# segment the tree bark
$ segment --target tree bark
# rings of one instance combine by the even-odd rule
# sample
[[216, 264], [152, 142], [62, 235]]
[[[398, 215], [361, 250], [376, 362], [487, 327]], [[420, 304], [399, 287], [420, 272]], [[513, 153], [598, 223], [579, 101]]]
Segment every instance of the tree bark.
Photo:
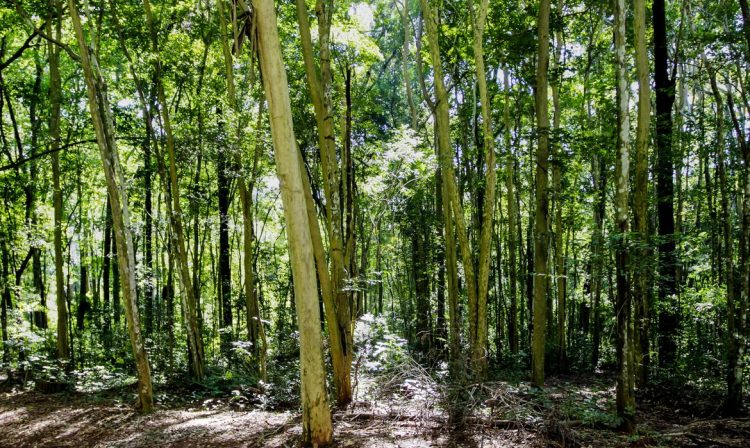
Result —
[[192, 374], [199, 380], [203, 379], [205, 366], [203, 343], [198, 321], [197, 302], [188, 264], [188, 257], [185, 245], [185, 240], [176, 164], [174, 140], [165, 92], [161, 79], [161, 65], [156, 31], [149, 0], [144, 0], [144, 8], [147, 22], [150, 33], [153, 53], [155, 74], [154, 78], [161, 121], [166, 137], [167, 155], [169, 159], [169, 187], [167, 191], [168, 213], [172, 229], [172, 236], [175, 240], [174, 247], [176, 254], [182, 286], [181, 291], [184, 318], [188, 339], [188, 348], [190, 356]]
[[351, 377], [352, 353], [353, 344], [352, 317], [348, 294], [343, 288], [346, 277], [340, 189], [340, 170], [336, 156], [336, 152], [331, 94], [332, 75], [331, 71], [330, 32], [333, 4], [331, 0], [318, 0], [316, 4], [316, 13], [318, 21], [320, 72], [316, 68], [314, 61], [307, 6], [303, 0], [297, 0], [297, 12], [307, 81], [316, 117], [326, 209], [327, 227], [331, 264], [331, 292], [335, 305], [333, 316], [326, 311], [329, 328], [335, 325], [340, 336], [331, 346], [331, 351], [338, 404], [347, 404], [352, 400]]
[[514, 154], [511, 144], [511, 127], [510, 106], [511, 92], [508, 68], [505, 68], [504, 75], [505, 103], [504, 108], [504, 132], [506, 183], [506, 189], [508, 213], [508, 229], [507, 233], [508, 249], [508, 268], [509, 296], [510, 304], [508, 312], [508, 329], [507, 333], [508, 343], [511, 353], [516, 354], [519, 350], [518, 321], [517, 315], [518, 311], [517, 244], [516, 225], [516, 199], [514, 174], [515, 168]]
[[616, 319], [616, 354], [618, 370], [616, 385], [616, 405], [618, 417], [622, 419], [621, 428], [631, 434], [635, 429], [635, 411], [634, 382], [632, 360], [632, 337], [631, 306], [628, 237], [629, 230], [628, 211], [629, 179], [629, 134], [630, 130], [629, 113], [629, 98], [626, 53], [626, 13], [625, 0], [615, 0], [614, 38], [617, 112], [617, 154], [615, 166], [615, 217], [617, 228], [616, 257], [616, 282], [617, 286], [615, 311]]
[[[554, 249], [555, 280], [557, 313], [557, 334], [556, 339], [558, 368], [562, 371], [567, 370], [567, 356], [565, 334], [566, 292], [565, 260], [563, 256], [563, 227], [562, 212], [563, 206], [562, 175], [563, 161], [562, 146], [559, 140], [559, 134], [561, 115], [559, 92], [562, 81], [562, 75], [560, 71], [561, 57], [563, 44], [562, 37], [562, 26], [555, 31], [554, 71], [555, 78], [551, 85], [551, 90], [553, 101], [553, 164], [552, 171], [554, 203], [555, 212], [554, 221], [555, 228], [554, 233], [555, 242]], [[557, 1], [557, 10], [559, 17], [563, 18], [563, 5], [562, 0]]]
[[473, 47], [477, 81], [481, 104], [483, 143], [485, 154], [486, 165], [484, 201], [482, 211], [479, 250], [476, 308], [476, 336], [472, 343], [472, 362], [477, 379], [483, 379], [487, 376], [488, 360], [487, 352], [488, 340], [488, 333], [487, 306], [489, 286], [490, 259], [492, 244], [494, 209], [496, 201], [497, 173], [494, 146], [494, 135], [490, 101], [487, 86], [483, 47], [483, 40], [489, 1], [482, 0], [477, 15], [473, 11], [473, 1], [469, 0], [469, 7], [473, 20], [472, 24], [473, 32]]
[[648, 377], [650, 362], [650, 317], [651, 313], [649, 300], [650, 278], [648, 264], [650, 253], [648, 246], [648, 150], [651, 104], [650, 96], [649, 67], [646, 40], [645, 0], [634, 0], [634, 26], [637, 76], [638, 80], [638, 118], [636, 135], [634, 210], [633, 226], [637, 243], [636, 254], [641, 263], [634, 267], [634, 283], [633, 300], [635, 311], [635, 327], [638, 340], [634, 347], [636, 354], [635, 364], [637, 383], [640, 388], [648, 383]]
[[549, 34], [550, 0], [540, 0], [538, 21], [538, 53], [535, 92], [535, 98], [538, 134], [538, 144], [536, 152], [535, 198], [534, 271], [534, 287], [532, 353], [532, 383], [538, 387], [544, 386], [545, 366], [546, 315], [547, 313], [546, 292], [548, 265], [548, 198], [549, 132], [548, 101], [547, 95], [548, 89], [547, 75], [549, 60]]
[[[248, 338], [252, 345], [252, 350], [258, 361], [259, 373], [262, 379], [266, 379], [266, 368], [267, 346], [264, 328], [262, 322], [257, 294], [256, 295], [253, 261], [253, 209], [252, 202], [253, 188], [257, 172], [257, 166], [261, 150], [260, 145], [254, 149], [253, 161], [250, 173], [250, 180], [246, 179], [242, 169], [242, 150], [239, 146], [234, 152], [234, 161], [240, 172], [237, 183], [242, 208], [243, 222], [243, 266]], [[240, 112], [235, 88], [233, 62], [233, 57], [228, 42], [228, 37], [233, 37], [236, 31], [232, 25], [229, 36], [221, 38], [227, 86], [227, 95], [230, 107], [237, 116]], [[223, 36], [227, 29], [227, 23], [223, 1], [217, 1], [220, 29]], [[259, 101], [258, 112], [258, 125], [256, 129], [260, 130], [261, 118], [263, 114], [263, 101]], [[240, 127], [238, 123], [237, 136], [237, 144], [240, 145]]]
[[[57, 357], [64, 360], [70, 358], [68, 327], [68, 312], [65, 291], [63, 267], [62, 229], [63, 203], [62, 191], [60, 181], [60, 173], [59, 153], [58, 149], [60, 140], [61, 79], [59, 69], [59, 48], [48, 41], [50, 80], [49, 92], [50, 98], [50, 114], [49, 129], [52, 154], [54, 225], [54, 251], [57, 318]], [[61, 36], [61, 19], [58, 15], [55, 25], [55, 34], [59, 40]], [[49, 3], [51, 8], [60, 11], [60, 5], [53, 0]], [[47, 32], [51, 35], [52, 31], [51, 18], [47, 24]]]
[[743, 399], [742, 392], [742, 368], [738, 369], [739, 359], [739, 344], [737, 330], [737, 314], [735, 292], [734, 259], [733, 249], [734, 243], [731, 231], [731, 217], [729, 209], [729, 196], [726, 172], [724, 138], [724, 104], [716, 80], [716, 75], [713, 69], [709, 68], [711, 86], [716, 106], [716, 135], [717, 173], [721, 195], [722, 233], [725, 249], [723, 256], [726, 273], [727, 323], [727, 394], [725, 402], [725, 409], [732, 414], [741, 408]]
[[675, 85], [674, 78], [670, 78], [668, 71], [668, 58], [665, 4], [665, 0], [654, 0], [653, 5], [654, 53], [656, 104], [656, 134], [655, 138], [657, 155], [655, 168], [658, 230], [661, 241], [659, 248], [660, 257], [659, 264], [659, 299], [662, 304], [659, 316], [659, 365], [663, 368], [670, 368], [675, 362], [677, 349], [676, 340], [678, 325], [678, 303], [676, 297], [676, 251], [674, 213], [674, 186], [673, 177], [674, 165], [672, 149], [672, 109], [675, 98]]
[[[153, 395], [150, 368], [141, 333], [136, 296], [136, 284], [134, 250], [131, 230], [127, 192], [114, 136], [114, 127], [105, 83], [101, 75], [95, 56], [89, 53], [75, 0], [68, 0], [68, 7], [81, 53], [80, 56], [87, 88], [89, 108], [94, 126], [107, 183], [107, 190], [112, 209], [114, 233], [118, 252], [120, 275], [123, 281], [123, 292], [129, 334], [137, 369], [138, 381], [139, 410], [150, 413], [153, 409]], [[58, 11], [63, 10], [58, 6]]]
[[323, 359], [315, 264], [303, 182], [298, 152], [295, 139], [286, 73], [282, 60], [274, 3], [270, 0], [254, 0], [253, 4], [257, 19], [260, 61], [265, 91], [271, 119], [271, 127], [289, 244], [290, 259], [293, 273], [296, 307], [299, 318], [303, 422], [303, 442], [315, 445], [328, 445], [332, 440], [332, 425], [325, 384], [325, 372]]

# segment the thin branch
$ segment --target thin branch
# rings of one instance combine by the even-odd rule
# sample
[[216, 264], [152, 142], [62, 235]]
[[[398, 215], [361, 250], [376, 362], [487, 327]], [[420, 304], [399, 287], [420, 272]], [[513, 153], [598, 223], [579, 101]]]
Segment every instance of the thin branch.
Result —
[[[36, 30], [34, 30], [21, 47], [12, 55], [5, 61], [0, 64], [0, 72], [6, 68], [23, 54], [25, 50], [31, 47], [31, 43], [38, 34]], [[46, 22], [43, 22], [41, 26], [42, 27], [46, 26]]]
[[[61, 151], [68, 148], [84, 144], [97, 143], [97, 139], [90, 139], [86, 140], [78, 141], [62, 145], [57, 148], [37, 153], [31, 156], [17, 161], [4, 166], [0, 167], [0, 172], [2, 172], [17, 168], [30, 161], [41, 158], [50, 154]], [[132, 136], [126, 136], [124, 137], [115, 137], [116, 140], [135, 141], [142, 141], [144, 137]]]
[[[26, 21], [28, 25], [32, 27], [34, 33], [40, 36], [46, 40], [56, 45], [66, 51], [66, 52], [73, 60], [77, 62], [81, 62], [80, 56], [71, 49], [69, 45], [63, 43], [46, 34], [46, 33], [41, 30], [41, 27], [37, 27], [21, 7], [19, 3], [15, 0], [13, 0], [13, 4], [15, 5], [17, 13]], [[46, 22], [42, 24], [43, 27], [46, 23]]]

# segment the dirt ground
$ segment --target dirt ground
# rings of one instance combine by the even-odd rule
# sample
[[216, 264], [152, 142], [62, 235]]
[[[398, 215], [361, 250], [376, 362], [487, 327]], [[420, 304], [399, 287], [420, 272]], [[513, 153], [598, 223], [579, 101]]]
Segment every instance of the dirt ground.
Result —
[[[334, 413], [335, 446], [371, 448], [454, 447], [535, 447], [558, 446], [605, 447], [627, 446], [750, 447], [750, 422], [747, 417], [729, 419], [710, 414], [713, 402], [693, 403], [688, 392], [679, 397], [644, 391], [639, 406], [639, 432], [631, 436], [614, 431], [603, 419], [609, 415], [613, 392], [604, 380], [569, 377], [551, 380], [543, 395], [533, 397], [527, 388], [496, 383], [484, 386], [483, 400], [467, 410], [464, 429], [449, 431], [437, 391], [421, 383], [403, 383], [385, 395], [361, 395], [348, 409]], [[140, 415], [132, 410], [127, 393], [107, 394], [88, 394], [77, 392], [46, 394], [28, 390], [0, 392], [0, 447], [261, 447], [278, 448], [299, 446], [301, 427], [298, 412], [240, 409], [236, 400], [211, 399], [188, 403], [162, 405], [152, 415]], [[469, 390], [469, 402], [479, 388]]]

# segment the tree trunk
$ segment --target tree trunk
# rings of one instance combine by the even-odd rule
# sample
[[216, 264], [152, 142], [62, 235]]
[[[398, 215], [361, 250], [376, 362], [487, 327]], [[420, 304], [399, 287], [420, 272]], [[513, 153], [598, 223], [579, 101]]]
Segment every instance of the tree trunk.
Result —
[[230, 178], [227, 152], [229, 148], [218, 148], [216, 161], [217, 181], [217, 193], [219, 217], [219, 232], [218, 283], [219, 287], [218, 296], [221, 308], [221, 351], [224, 356], [229, 356], [231, 350], [232, 328], [232, 306], [231, 283], [231, 259], [229, 235]]
[[614, 38], [617, 112], [617, 154], [615, 168], [615, 217], [617, 228], [616, 255], [616, 282], [617, 286], [615, 311], [616, 319], [616, 354], [618, 370], [616, 385], [616, 405], [618, 417], [622, 419], [621, 428], [631, 434], [635, 429], [635, 412], [634, 383], [632, 360], [632, 334], [629, 262], [628, 235], [629, 230], [628, 213], [629, 179], [629, 134], [630, 130], [629, 113], [629, 99], [626, 54], [626, 11], [625, 0], [615, 0]]
[[105, 223], [103, 247], [102, 272], [103, 305], [101, 310], [103, 317], [102, 341], [105, 349], [110, 349], [112, 341], [111, 310], [110, 282], [112, 250], [112, 213], [109, 198], [107, 198], [105, 209]]
[[[70, 358], [68, 328], [68, 312], [65, 292], [63, 266], [62, 228], [63, 202], [60, 178], [59, 148], [60, 144], [61, 79], [59, 69], [59, 48], [48, 41], [50, 80], [49, 92], [50, 98], [50, 116], [49, 129], [52, 154], [54, 225], [54, 248], [57, 320], [57, 358], [66, 359]], [[61, 37], [61, 19], [59, 15], [55, 21], [55, 34], [59, 41]], [[60, 5], [50, 0], [50, 9], [61, 10]], [[50, 36], [52, 32], [52, 19], [47, 22], [47, 31]]]
[[534, 271], [534, 287], [532, 353], [532, 383], [539, 388], [544, 385], [545, 367], [544, 363], [545, 351], [547, 302], [546, 298], [548, 247], [548, 195], [549, 133], [547, 72], [549, 61], [549, 34], [550, 0], [541, 0], [538, 19], [538, 55], [535, 92], [535, 98], [538, 133], [538, 144], [536, 152], [535, 198]]
[[253, 6], [257, 19], [260, 62], [271, 121], [271, 128], [288, 237], [300, 336], [300, 351], [302, 391], [303, 429], [303, 443], [326, 445], [332, 441], [332, 422], [326, 392], [315, 265], [304, 187], [294, 132], [286, 73], [282, 60], [274, 3], [270, 0], [253, 0]]
[[352, 316], [348, 295], [344, 288], [346, 276], [340, 188], [340, 171], [336, 155], [331, 94], [332, 75], [331, 71], [330, 32], [333, 5], [331, 0], [318, 0], [316, 4], [316, 13], [318, 21], [320, 72], [316, 69], [314, 62], [307, 7], [304, 1], [297, 0], [297, 10], [306, 76], [315, 112], [326, 206], [327, 227], [331, 264], [331, 292], [335, 305], [332, 315], [326, 312], [329, 328], [335, 325], [340, 336], [331, 346], [331, 351], [338, 404], [347, 404], [352, 400], [351, 373], [353, 340], [352, 325]]
[[676, 251], [674, 213], [673, 155], [672, 150], [672, 108], [675, 98], [675, 85], [674, 78], [670, 78], [668, 71], [668, 59], [667, 36], [664, 0], [654, 0], [653, 5], [654, 53], [656, 103], [656, 134], [655, 138], [657, 155], [655, 168], [658, 230], [661, 241], [659, 248], [660, 257], [659, 264], [659, 299], [662, 305], [659, 315], [659, 365], [663, 368], [671, 368], [676, 358], [676, 338], [678, 326], [678, 302], [676, 298]]
[[172, 236], [175, 240], [174, 248], [176, 253], [182, 287], [182, 303], [188, 342], [192, 373], [198, 381], [203, 379], [205, 365], [203, 343], [198, 320], [197, 302], [188, 264], [188, 257], [185, 245], [185, 240], [175, 155], [174, 139], [170, 119], [166, 97], [161, 79], [161, 65], [156, 31], [149, 0], [144, 0], [144, 8], [151, 39], [154, 62], [155, 74], [154, 78], [161, 121], [166, 137], [167, 154], [169, 159], [169, 188], [167, 192], [168, 213], [172, 229]]
[[727, 323], [727, 394], [724, 408], [730, 413], [738, 412], [742, 405], [742, 368], [738, 369], [739, 359], [739, 344], [737, 330], [737, 315], [735, 295], [734, 256], [733, 251], [734, 243], [731, 231], [731, 217], [729, 209], [729, 196], [726, 172], [724, 138], [724, 108], [722, 98], [717, 84], [715, 71], [710, 67], [709, 73], [712, 90], [716, 105], [716, 144], [717, 164], [716, 168], [721, 194], [722, 232], [725, 248], [723, 256], [726, 273]]
[[10, 350], [8, 320], [8, 313], [12, 306], [11, 290], [10, 271], [9, 265], [10, 259], [8, 251], [6, 235], [2, 233], [2, 247], [0, 247], [2, 260], [0, 284], [3, 288], [0, 297], [0, 327], [2, 339], [2, 346], [3, 350], [2, 361], [6, 365], [10, 363]]
[[469, 8], [473, 18], [472, 26], [474, 35], [473, 46], [478, 88], [481, 102], [483, 142], [486, 164], [486, 186], [484, 197], [479, 245], [479, 251], [476, 308], [476, 336], [472, 343], [472, 361], [476, 379], [484, 379], [487, 374], [488, 360], [487, 351], [488, 335], [487, 306], [489, 286], [490, 259], [492, 244], [493, 222], [497, 181], [496, 160], [494, 148], [494, 136], [490, 101], [487, 86], [483, 48], [483, 39], [488, 9], [488, 0], [482, 0], [477, 16], [473, 12], [473, 1], [469, 0]]
[[634, 0], [634, 19], [637, 75], [638, 79], [638, 118], [636, 138], [634, 205], [634, 229], [638, 244], [636, 249], [637, 257], [641, 262], [634, 266], [634, 283], [633, 300], [635, 311], [635, 327], [638, 340], [634, 347], [636, 354], [635, 368], [638, 387], [647, 385], [650, 360], [650, 338], [649, 334], [651, 313], [649, 299], [650, 280], [648, 238], [647, 222], [648, 218], [648, 150], [651, 106], [649, 76], [649, 66], [646, 42], [645, 0]]
[[[252, 350], [258, 361], [260, 378], [266, 379], [266, 362], [267, 344], [255, 287], [253, 260], [253, 212], [252, 199], [254, 183], [257, 175], [257, 168], [261, 151], [259, 143], [254, 150], [253, 161], [248, 181], [243, 174], [242, 150], [239, 146], [235, 148], [234, 155], [235, 164], [240, 171], [237, 181], [242, 209], [243, 221], [243, 264], [248, 338], [252, 345]], [[233, 57], [228, 42], [228, 38], [234, 38], [236, 31], [233, 24], [228, 35], [221, 38], [227, 86], [227, 95], [230, 107], [237, 116], [240, 112], [235, 87], [233, 63]], [[227, 29], [224, 1], [217, 1], [218, 13], [222, 37]], [[263, 114], [263, 101], [259, 101], [257, 123], [258, 132], [262, 123], [261, 118]], [[241, 129], [238, 122], [237, 137], [237, 144], [240, 145], [240, 135]]]
[[[81, 53], [81, 61], [87, 88], [89, 108], [96, 133], [97, 140], [104, 169], [109, 199], [112, 206], [113, 225], [118, 253], [120, 275], [123, 281], [123, 293], [130, 340], [137, 369], [138, 381], [139, 409], [143, 412], [151, 412], [153, 408], [153, 395], [149, 362], [142, 338], [136, 298], [136, 284], [134, 251], [131, 231], [127, 192], [115, 142], [114, 127], [105, 83], [101, 75], [95, 56], [89, 54], [75, 0], [68, 0], [68, 7]], [[63, 10], [58, 6], [58, 11]]]
[[[567, 371], [567, 356], [565, 334], [566, 290], [565, 260], [563, 256], [563, 224], [562, 220], [563, 198], [561, 172], [563, 167], [562, 146], [559, 140], [559, 134], [561, 114], [559, 93], [563, 75], [560, 72], [561, 56], [563, 44], [562, 37], [562, 26], [555, 31], [554, 72], [556, 77], [551, 84], [551, 89], [553, 101], [553, 165], [552, 169], [554, 204], [555, 211], [554, 222], [555, 227], [554, 234], [554, 254], [557, 318], [557, 334], [556, 339], [558, 368], [562, 371]], [[558, 0], [557, 5], [558, 16], [563, 18], [563, 5], [562, 0]]]
[[153, 261], [153, 216], [152, 193], [152, 175], [151, 148], [150, 135], [147, 134], [144, 143], [144, 249], [145, 279], [144, 289], [145, 323], [146, 337], [153, 338], [154, 320], [154, 294]]
[[504, 108], [504, 122], [505, 126], [504, 133], [506, 173], [506, 189], [508, 212], [508, 229], [507, 233], [508, 249], [508, 277], [510, 302], [508, 320], [508, 343], [511, 353], [516, 354], [519, 350], [518, 319], [518, 298], [517, 257], [516, 214], [516, 199], [514, 174], [515, 170], [515, 163], [513, 150], [511, 144], [511, 129], [510, 106], [511, 92], [508, 69], [506, 67], [504, 74], [505, 103]]

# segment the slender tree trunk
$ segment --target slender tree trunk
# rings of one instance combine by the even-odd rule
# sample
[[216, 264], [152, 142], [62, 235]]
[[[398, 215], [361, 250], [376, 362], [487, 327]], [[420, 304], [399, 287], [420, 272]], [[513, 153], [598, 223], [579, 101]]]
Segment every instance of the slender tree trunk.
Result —
[[103, 321], [102, 337], [103, 343], [105, 349], [110, 349], [112, 341], [111, 310], [110, 282], [112, 250], [112, 213], [109, 198], [107, 198], [105, 210], [105, 223], [103, 249], [102, 272], [103, 305], [102, 310], [104, 316]]
[[516, 199], [514, 174], [515, 166], [514, 154], [511, 144], [511, 125], [510, 106], [511, 92], [508, 69], [506, 67], [504, 74], [505, 103], [504, 108], [504, 132], [507, 206], [508, 210], [508, 229], [507, 233], [508, 249], [508, 277], [510, 302], [508, 320], [508, 343], [511, 353], [516, 354], [519, 350], [518, 321], [517, 317], [518, 311], [518, 297], [517, 288], [518, 284], [517, 271], [517, 238], [515, 234], [516, 225]]
[[648, 383], [648, 373], [650, 362], [650, 305], [649, 300], [650, 278], [648, 264], [650, 253], [648, 246], [648, 147], [651, 109], [648, 56], [646, 42], [645, 0], [634, 0], [634, 27], [638, 84], [638, 118], [636, 138], [634, 205], [634, 229], [638, 244], [636, 249], [637, 257], [641, 262], [634, 266], [634, 283], [633, 300], [635, 311], [635, 326], [638, 341], [634, 347], [636, 354], [635, 364], [637, 383], [641, 388]]
[[539, 388], [544, 385], [545, 367], [544, 362], [545, 352], [547, 303], [546, 298], [548, 247], [548, 197], [549, 134], [547, 70], [549, 62], [549, 34], [550, 0], [541, 0], [538, 19], [538, 54], [535, 93], [536, 110], [538, 133], [538, 144], [536, 152], [535, 206], [534, 285], [532, 361], [532, 383]]
[[[153, 408], [153, 395], [149, 362], [142, 338], [136, 298], [136, 287], [134, 249], [131, 231], [127, 192], [114, 136], [114, 129], [105, 82], [102, 77], [94, 54], [89, 54], [75, 0], [68, 0], [68, 7], [81, 53], [81, 62], [87, 87], [89, 108], [96, 133], [97, 140], [104, 169], [109, 199], [111, 204], [116, 244], [118, 248], [119, 268], [123, 283], [123, 292], [129, 334], [137, 369], [138, 382], [139, 409], [143, 412], [151, 412]], [[63, 10], [58, 6], [58, 11]]]
[[[266, 379], [267, 342], [260, 312], [260, 308], [256, 292], [255, 285], [253, 258], [253, 213], [252, 198], [261, 148], [258, 144], [254, 151], [252, 167], [247, 181], [242, 173], [242, 151], [239, 146], [234, 152], [235, 163], [242, 174], [237, 178], [243, 217], [243, 262], [248, 338], [252, 345], [252, 350], [258, 361], [260, 378]], [[227, 37], [221, 39], [225, 65], [225, 72], [227, 83], [227, 94], [230, 106], [237, 116], [240, 112], [235, 87], [232, 53], [228, 44]], [[227, 28], [224, 5], [223, 1], [217, 2], [221, 30], [223, 34]], [[259, 101], [257, 123], [257, 131], [261, 127], [263, 111], [263, 101]], [[237, 137], [239, 145], [241, 129], [238, 122]], [[236, 31], [232, 25], [230, 36], [234, 36]]]
[[[736, 339], [734, 349], [737, 355], [729, 355], [736, 359], [734, 375], [738, 392], [742, 393], [743, 360], [746, 344], [746, 331], [747, 309], [750, 292], [750, 241], [750, 143], [745, 138], [745, 133], [735, 111], [731, 88], [727, 94], [727, 104], [735, 132], [737, 134], [742, 152], [743, 165], [739, 174], [741, 178], [740, 185], [742, 189], [741, 220], [741, 229], [738, 247], [739, 251], [740, 294], [739, 300], [735, 297], [735, 324], [736, 329], [733, 334]], [[742, 402], [740, 397], [734, 398], [735, 402], [726, 403], [730, 411], [733, 405], [741, 406]]]
[[2, 269], [0, 281], [0, 285], [2, 285], [2, 291], [0, 297], [0, 327], [2, 339], [2, 345], [3, 351], [2, 360], [4, 364], [10, 364], [10, 358], [9, 330], [8, 323], [8, 313], [12, 306], [10, 271], [9, 265], [10, 261], [6, 240], [6, 236], [3, 231], [1, 244]]
[[654, 53], [656, 104], [656, 134], [655, 138], [657, 154], [655, 172], [656, 184], [658, 231], [661, 242], [659, 248], [660, 257], [659, 264], [659, 299], [662, 305], [659, 315], [659, 366], [665, 368], [671, 368], [676, 358], [676, 338], [678, 326], [678, 303], [676, 297], [676, 251], [674, 213], [674, 190], [673, 177], [674, 165], [672, 147], [672, 108], [675, 98], [675, 85], [674, 78], [670, 78], [668, 71], [668, 55], [665, 4], [665, 0], [653, 0]]
[[332, 441], [332, 425], [326, 390], [314, 256], [299, 156], [295, 139], [286, 73], [282, 60], [274, 3], [270, 0], [253, 0], [253, 6], [257, 19], [260, 61], [266, 95], [269, 107], [277, 170], [280, 181], [294, 283], [296, 306], [299, 318], [303, 422], [303, 442], [315, 445], [326, 445]]
[[[60, 179], [60, 166], [59, 159], [60, 131], [61, 81], [59, 69], [59, 48], [48, 41], [50, 80], [49, 92], [50, 98], [50, 118], [49, 127], [52, 155], [54, 224], [54, 249], [57, 316], [57, 358], [66, 359], [70, 358], [68, 328], [68, 312], [64, 286], [62, 229], [63, 201]], [[61, 19], [59, 15], [55, 21], [55, 35], [59, 41], [61, 37]], [[49, 4], [50, 8], [58, 11], [62, 10], [59, 4], [51, 0]], [[47, 34], [52, 35], [52, 18], [47, 22]]]
[[629, 134], [630, 130], [629, 113], [629, 99], [626, 54], [626, 11], [625, 0], [615, 0], [614, 40], [616, 83], [617, 117], [617, 154], [615, 168], [615, 217], [618, 235], [616, 245], [616, 281], [617, 285], [615, 315], [616, 313], [616, 352], [618, 371], [616, 390], [616, 404], [618, 417], [622, 419], [621, 427], [629, 434], [635, 430], [635, 406], [632, 358], [632, 347], [631, 296], [630, 285], [628, 237], [629, 230], [628, 211], [629, 181]]
[[[555, 250], [554, 255], [557, 314], [557, 334], [556, 339], [558, 368], [562, 371], [567, 370], [567, 356], [565, 336], [566, 290], [565, 261], [563, 254], [563, 222], [562, 218], [563, 200], [561, 173], [563, 167], [562, 146], [559, 140], [558, 132], [560, 128], [561, 111], [560, 104], [560, 86], [562, 82], [562, 76], [560, 72], [561, 56], [563, 46], [562, 35], [562, 26], [555, 33], [554, 70], [555, 78], [551, 85], [551, 90], [553, 101], [553, 165], [552, 169], [554, 204], [555, 211], [554, 222], [555, 229], [554, 234], [555, 241], [554, 246]], [[563, 18], [563, 0], [558, 0], [557, 5], [558, 16]]]
[[231, 257], [229, 235], [230, 180], [229, 172], [228, 155], [229, 148], [218, 148], [216, 161], [217, 181], [217, 194], [219, 217], [219, 247], [218, 268], [219, 284], [218, 297], [221, 307], [221, 351], [224, 356], [229, 356], [231, 348], [232, 326]]
[[[47, 329], [47, 310], [45, 286], [42, 274], [41, 249], [33, 244], [30, 249], [32, 268], [33, 284], [40, 300], [38, 309], [33, 311], [32, 324], [41, 329]], [[33, 90], [33, 96], [29, 108], [29, 120], [31, 124], [31, 140], [30, 157], [34, 157], [38, 151], [38, 146], [39, 133], [42, 122], [37, 113], [41, 98], [41, 94], [43, 71], [42, 62], [35, 58], [36, 75]], [[36, 203], [39, 187], [38, 164], [34, 161], [29, 162], [29, 181], [25, 187], [26, 203], [26, 215], [25, 220], [29, 230], [29, 239], [33, 238], [31, 231], [37, 228], [39, 221]]]
[[487, 376], [488, 358], [487, 354], [488, 336], [487, 306], [489, 285], [490, 258], [492, 247], [493, 219], [496, 195], [497, 179], [496, 160], [494, 146], [494, 136], [490, 101], [487, 86], [483, 47], [483, 40], [489, 1], [482, 0], [477, 15], [473, 11], [473, 1], [469, 0], [469, 8], [473, 18], [472, 26], [474, 35], [473, 46], [478, 88], [481, 102], [483, 142], [486, 164], [486, 185], [482, 210], [479, 250], [476, 309], [476, 337], [472, 344], [472, 361], [477, 379], [483, 379]]
[[719, 91], [714, 70], [710, 68], [709, 73], [712, 90], [716, 105], [716, 144], [717, 164], [716, 168], [721, 194], [722, 232], [725, 248], [723, 256], [726, 273], [727, 321], [727, 392], [725, 407], [728, 412], [733, 413], [741, 408], [743, 399], [742, 394], [742, 368], [738, 369], [739, 361], [739, 345], [737, 329], [737, 314], [735, 294], [734, 257], [733, 251], [734, 243], [731, 231], [731, 217], [729, 209], [729, 196], [726, 172], [724, 138], [724, 107], [720, 91]]
[[336, 155], [331, 96], [332, 72], [331, 74], [330, 32], [333, 4], [331, 0], [318, 0], [316, 4], [316, 12], [318, 23], [320, 73], [317, 69], [314, 62], [307, 7], [304, 1], [297, 0], [297, 10], [306, 76], [315, 112], [321, 159], [324, 193], [326, 200], [327, 229], [329, 238], [331, 266], [331, 292], [335, 305], [332, 314], [327, 313], [329, 328], [335, 325], [340, 336], [331, 346], [331, 351], [338, 404], [347, 404], [352, 400], [351, 375], [353, 335], [352, 330], [352, 316], [348, 295], [344, 288], [346, 276], [340, 188], [340, 171]]
[[182, 286], [181, 291], [185, 324], [188, 338], [188, 348], [191, 362], [192, 374], [199, 380], [203, 379], [205, 365], [203, 343], [198, 321], [197, 300], [188, 264], [188, 258], [185, 242], [184, 230], [175, 155], [174, 140], [165, 92], [161, 79], [161, 65], [155, 25], [153, 19], [149, 0], [144, 0], [144, 8], [151, 39], [154, 62], [155, 74], [154, 78], [161, 121], [166, 137], [167, 154], [169, 161], [169, 186], [167, 202], [171, 202], [168, 206], [167, 212], [169, 216], [172, 229], [172, 235], [176, 240], [174, 245]]

